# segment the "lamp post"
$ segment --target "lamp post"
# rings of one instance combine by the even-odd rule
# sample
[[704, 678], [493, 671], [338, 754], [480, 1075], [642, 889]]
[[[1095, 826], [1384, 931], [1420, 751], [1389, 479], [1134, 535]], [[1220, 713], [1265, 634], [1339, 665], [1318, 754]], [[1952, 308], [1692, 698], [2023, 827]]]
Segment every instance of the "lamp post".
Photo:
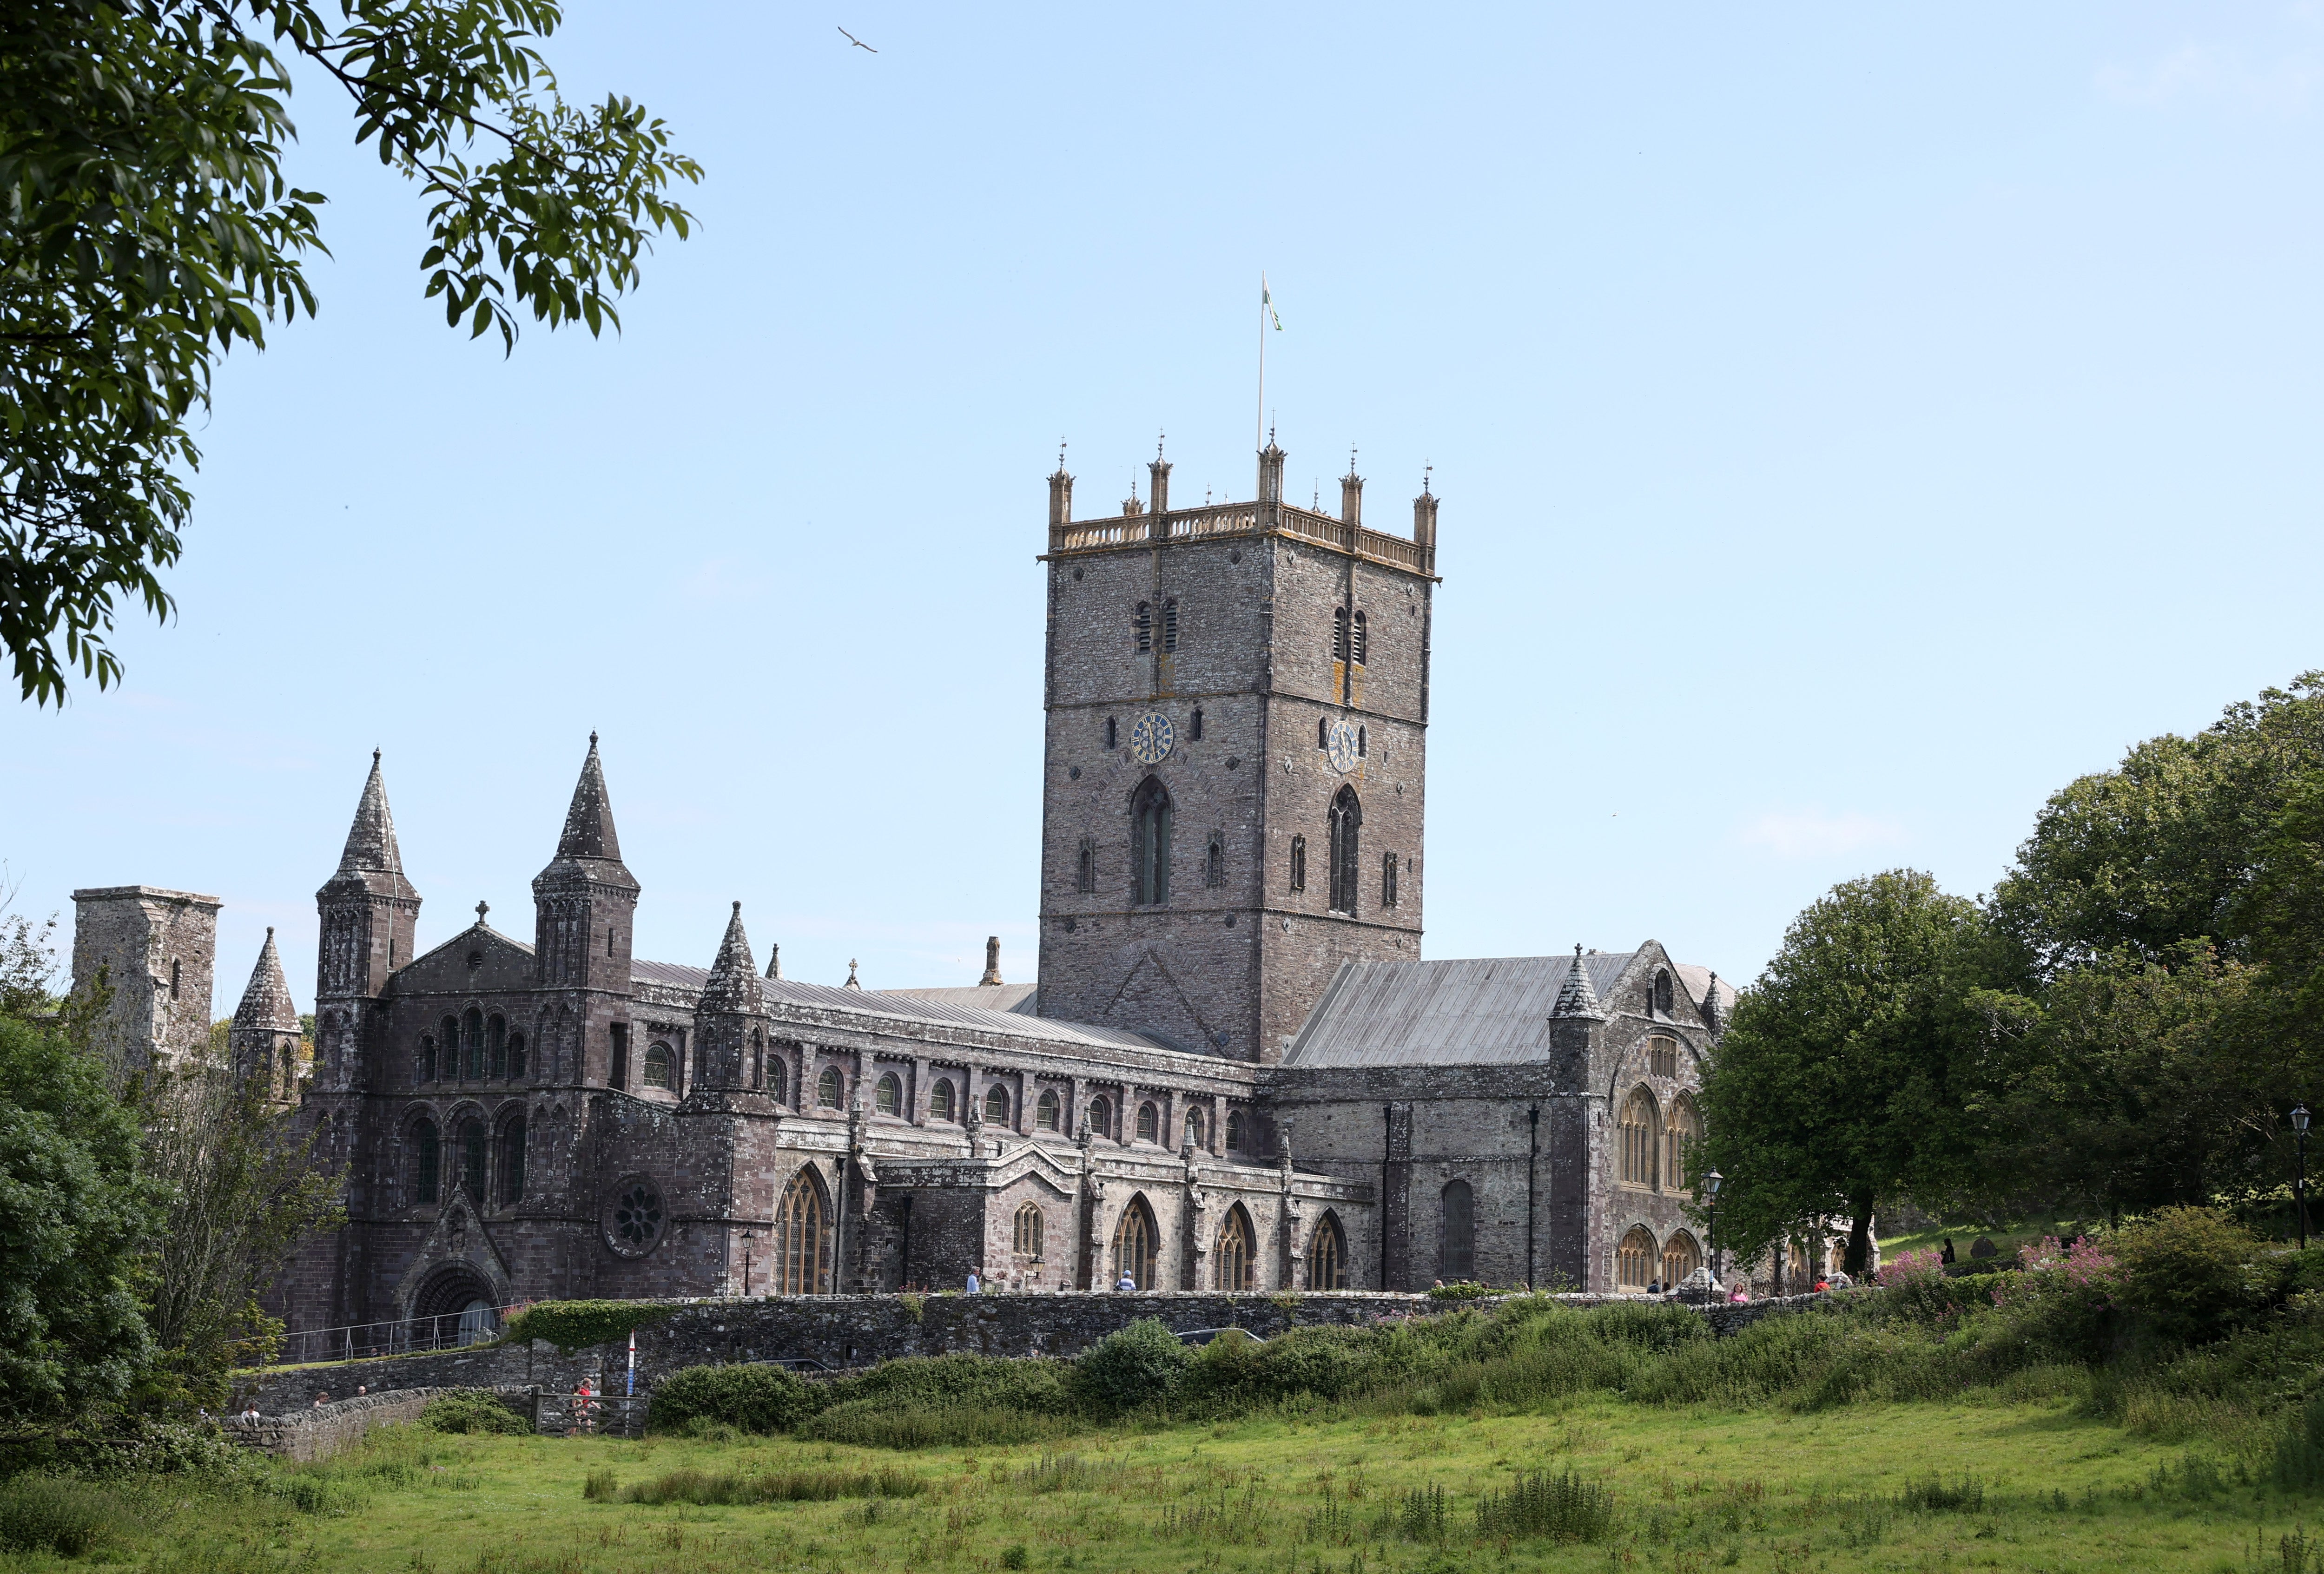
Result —
[[1723, 1183], [1723, 1176], [1714, 1170], [1704, 1175], [1702, 1183], [1705, 1193], [1710, 1204], [1708, 1230], [1710, 1256], [1710, 1275], [1714, 1289], [1718, 1283], [1716, 1230], [1716, 1211], [1719, 1194]]
[[742, 1234], [741, 1238], [744, 1244], [744, 1256], [742, 1283], [742, 1296], [747, 1299], [751, 1293], [752, 1267], [752, 1242], [755, 1239], [754, 1232], [746, 1229]]
[[2297, 1164], [2295, 1185], [2295, 1202], [2300, 1248], [2304, 1251], [2307, 1247], [2308, 1226], [2305, 1207], [2305, 1152], [2311, 1114], [2304, 1105], [2298, 1105], [2289, 1114], [2296, 1138]]

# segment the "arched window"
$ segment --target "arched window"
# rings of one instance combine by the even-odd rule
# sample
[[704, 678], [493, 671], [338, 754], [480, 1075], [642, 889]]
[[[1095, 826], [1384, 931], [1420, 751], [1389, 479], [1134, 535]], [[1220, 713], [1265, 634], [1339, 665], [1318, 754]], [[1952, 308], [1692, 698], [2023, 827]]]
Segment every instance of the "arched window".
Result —
[[767, 1061], [767, 1089], [778, 1102], [790, 1102], [791, 1093], [786, 1063], [779, 1056], [770, 1055]]
[[524, 1115], [519, 1110], [502, 1126], [500, 1151], [501, 1204], [508, 1207], [518, 1203], [524, 1197], [527, 1131]]
[[1223, 840], [1222, 833], [1214, 831], [1210, 833], [1205, 851], [1204, 883], [1206, 887], [1216, 888], [1223, 885]]
[[1037, 1104], [1036, 1125], [1039, 1129], [1055, 1132], [1059, 1129], [1061, 1122], [1061, 1102], [1055, 1090], [1044, 1090]]
[[1441, 1192], [1441, 1276], [1448, 1281], [1471, 1279], [1475, 1275], [1473, 1192], [1467, 1181], [1455, 1179], [1447, 1183]]
[[672, 1085], [673, 1050], [669, 1044], [658, 1041], [652, 1044], [646, 1052], [643, 1065], [643, 1086], [669, 1090]]
[[1686, 1189], [1686, 1168], [1690, 1150], [1702, 1135], [1701, 1117], [1691, 1098], [1682, 1096], [1674, 1101], [1670, 1112], [1665, 1136], [1663, 1185], [1667, 1192], [1678, 1192]]
[[1702, 1265], [1702, 1256], [1695, 1240], [1689, 1232], [1683, 1229], [1674, 1233], [1664, 1245], [1661, 1260], [1661, 1280], [1666, 1289], [1674, 1287]]
[[826, 1065], [822, 1071], [817, 1080], [817, 1102], [821, 1107], [835, 1109], [841, 1107], [844, 1089], [841, 1072], [837, 1067]]
[[1360, 862], [1360, 805], [1353, 788], [1343, 784], [1331, 804], [1328, 823], [1331, 888], [1329, 907], [1333, 910], [1353, 916], [1357, 910]]
[[1616, 1276], [1617, 1289], [1628, 1292], [1643, 1292], [1651, 1282], [1656, 1263], [1655, 1243], [1652, 1233], [1641, 1226], [1631, 1229], [1622, 1239], [1617, 1252]]
[[1663, 1016], [1669, 1017], [1673, 1014], [1674, 1001], [1673, 980], [1669, 971], [1658, 970], [1653, 980], [1653, 1009]]
[[1620, 1174], [1624, 1184], [1652, 1187], [1656, 1182], [1656, 1105], [1650, 1092], [1640, 1087], [1624, 1105], [1619, 1120]]
[[1319, 750], [1327, 750], [1329, 746], [1328, 731], [1328, 718], [1320, 716], [1317, 723], [1317, 746]]
[[[1152, 618], [1149, 603], [1141, 601], [1136, 604], [1133, 625], [1135, 649], [1138, 653], [1150, 653], [1152, 646]], [[1109, 748], [1112, 745], [1110, 738]]]
[[1142, 906], [1164, 904], [1169, 900], [1169, 876], [1172, 806], [1170, 797], [1158, 778], [1148, 777], [1132, 796], [1131, 821], [1132, 904]]
[[1009, 1124], [1010, 1105], [1009, 1090], [999, 1083], [989, 1086], [983, 1100], [983, 1118], [987, 1125], [1005, 1126]]
[[414, 1129], [414, 1151], [413, 1192], [416, 1202], [425, 1204], [435, 1204], [439, 1199], [440, 1150], [438, 1128], [432, 1120], [421, 1119]]
[[1332, 653], [1333, 660], [1342, 662], [1350, 658], [1350, 609], [1344, 606], [1334, 609]]
[[1368, 726], [1359, 725], [1357, 731], [1358, 754], [1360, 758], [1368, 756]]
[[482, 1120], [473, 1118], [465, 1121], [460, 1128], [460, 1158], [462, 1180], [472, 1201], [479, 1204], [487, 1201], [488, 1140], [486, 1129]]
[[1398, 856], [1392, 851], [1383, 855], [1381, 873], [1381, 904], [1384, 908], [1395, 908], [1398, 904]]
[[484, 1072], [484, 1026], [482, 1012], [472, 1007], [466, 1014], [464, 1021], [464, 1038], [466, 1066], [464, 1076], [468, 1080], [482, 1080]]
[[1110, 751], [1118, 747], [1118, 730], [1116, 718], [1109, 715], [1104, 722], [1105, 748]]
[[939, 1078], [935, 1083], [930, 1092], [929, 1109], [931, 1118], [950, 1123], [954, 1118], [954, 1091], [951, 1080]]
[[1225, 1133], [1225, 1145], [1228, 1152], [1241, 1152], [1247, 1147], [1247, 1119], [1244, 1110], [1231, 1109], [1227, 1116]]
[[1088, 1123], [1092, 1133], [1101, 1137], [1111, 1137], [1111, 1106], [1109, 1099], [1102, 1095], [1091, 1099], [1088, 1112]]
[[1677, 1076], [1677, 1057], [1678, 1045], [1676, 1040], [1665, 1036], [1654, 1036], [1647, 1040], [1649, 1069], [1651, 1074], [1658, 1077], [1670, 1078]]
[[1084, 837], [1080, 840], [1077, 853], [1075, 888], [1078, 892], [1086, 893], [1094, 892], [1097, 884], [1094, 839]]
[[892, 1073], [881, 1075], [876, 1086], [874, 1100], [876, 1111], [881, 1114], [893, 1116], [899, 1113], [900, 1100], [900, 1085], [898, 1077]]
[[1165, 600], [1162, 608], [1162, 640], [1164, 652], [1175, 652], [1177, 647], [1178, 603], [1176, 597]]
[[488, 1074], [492, 1080], [505, 1081], [508, 1074], [507, 1048], [507, 1029], [505, 1018], [494, 1013], [486, 1022], [486, 1042]]
[[787, 1185], [779, 1205], [772, 1234], [770, 1269], [774, 1293], [788, 1295], [814, 1294], [823, 1293], [826, 1250], [825, 1221], [825, 1212], [821, 1187], [811, 1168], [802, 1167]]
[[1203, 1111], [1197, 1108], [1191, 1108], [1186, 1111], [1185, 1129], [1186, 1137], [1196, 1148], [1204, 1146], [1205, 1125]]
[[1306, 885], [1306, 845], [1304, 834], [1295, 834], [1291, 842], [1289, 880], [1290, 889], [1295, 892], [1304, 892]]
[[1308, 1289], [1319, 1291], [1336, 1291], [1347, 1288], [1347, 1265], [1344, 1236], [1335, 1214], [1328, 1212], [1318, 1222], [1311, 1238], [1307, 1256]]
[[1151, 1142], [1158, 1140], [1158, 1109], [1153, 1102], [1141, 1103], [1137, 1118], [1136, 1131], [1138, 1139]]
[[172, 959], [171, 966], [170, 997], [173, 1000], [180, 999], [181, 980], [181, 960]]
[[522, 1080], [526, 1073], [526, 1042], [523, 1035], [519, 1032], [510, 1032], [507, 1038], [508, 1073], [511, 1080]]
[[1352, 615], [1351, 652], [1354, 664], [1364, 665], [1368, 658], [1368, 634], [1366, 614], [1359, 609]]
[[1015, 1212], [1013, 1248], [1015, 1255], [1038, 1261], [1043, 1257], [1045, 1236], [1043, 1212], [1037, 1204], [1028, 1201], [1021, 1205]]
[[1246, 1292], [1253, 1288], [1253, 1234], [1248, 1215], [1239, 1202], [1229, 1210], [1217, 1238], [1214, 1253], [1217, 1289], [1231, 1293]]
[[763, 1041], [761, 1034], [757, 1029], [753, 1029], [751, 1036], [751, 1068], [752, 1086], [755, 1089], [764, 1087], [765, 1061]]
[[460, 1026], [457, 1018], [447, 1016], [441, 1021], [438, 1041], [439, 1047], [438, 1075], [440, 1079], [457, 1080], [461, 1074], [460, 1054]]
[[1203, 708], [1198, 705], [1194, 709], [1190, 719], [1189, 734], [1189, 741], [1199, 741], [1203, 740], [1204, 717]]
[[422, 1034], [420, 1043], [418, 1082], [428, 1083], [436, 1082], [438, 1066], [437, 1042], [433, 1035]]
[[1114, 1280], [1128, 1275], [1136, 1289], [1148, 1291], [1155, 1289], [1156, 1252], [1158, 1236], [1152, 1213], [1142, 1194], [1133, 1196], [1123, 1212], [1114, 1235]]

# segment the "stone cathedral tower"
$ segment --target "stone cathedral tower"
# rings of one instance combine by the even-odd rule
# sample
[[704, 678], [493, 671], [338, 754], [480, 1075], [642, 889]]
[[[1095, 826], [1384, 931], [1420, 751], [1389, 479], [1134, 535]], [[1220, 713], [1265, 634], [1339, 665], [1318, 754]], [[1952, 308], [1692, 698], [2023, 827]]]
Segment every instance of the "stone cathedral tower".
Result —
[[1284, 500], [1284, 452], [1271, 441], [1259, 455], [1258, 501], [1172, 510], [1167, 462], [1151, 464], [1150, 507], [1132, 497], [1118, 517], [1074, 521], [1071, 477], [1060, 465], [1050, 484], [1039, 1011], [1044, 1017], [1122, 1026], [1231, 1059], [1274, 1063], [1342, 961], [1417, 960], [1422, 929], [1425, 768], [1437, 500], [1424, 488], [1408, 539], [1362, 525], [1360, 476], [1342, 477], [1340, 518]]

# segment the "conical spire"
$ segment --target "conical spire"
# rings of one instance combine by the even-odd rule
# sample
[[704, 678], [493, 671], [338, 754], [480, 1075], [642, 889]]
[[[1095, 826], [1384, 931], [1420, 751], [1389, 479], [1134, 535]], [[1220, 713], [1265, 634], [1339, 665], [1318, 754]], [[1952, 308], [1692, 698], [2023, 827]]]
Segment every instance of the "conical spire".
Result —
[[558, 859], [592, 859], [620, 862], [621, 853], [598, 750], [597, 733], [590, 734], [590, 746], [567, 815], [557, 852]]
[[1551, 1013], [1553, 1017], [1600, 1017], [1603, 1015], [1583, 962], [1582, 946], [1577, 943], [1570, 970], [1560, 989]]
[[768, 980], [780, 980], [783, 976], [780, 970], [779, 943], [770, 944], [770, 960], [764, 976]]
[[299, 1016], [287, 982], [274, 939], [275, 931], [271, 925], [248, 985], [232, 1020], [234, 1028], [296, 1033], [300, 1028]]
[[722, 943], [696, 1008], [698, 1013], [757, 1015], [764, 1013], [764, 999], [741, 915], [741, 903], [736, 900]]
[[400, 853], [383, 784], [380, 752], [377, 749], [343, 852], [338, 872], [350, 873], [366, 870], [401, 873]]

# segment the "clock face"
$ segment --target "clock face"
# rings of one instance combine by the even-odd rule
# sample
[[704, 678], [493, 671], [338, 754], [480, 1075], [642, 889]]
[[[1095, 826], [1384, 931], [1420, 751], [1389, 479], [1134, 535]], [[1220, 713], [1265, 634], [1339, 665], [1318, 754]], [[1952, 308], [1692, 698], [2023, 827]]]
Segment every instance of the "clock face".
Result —
[[1132, 757], [1139, 763], [1149, 766], [1158, 764], [1171, 754], [1175, 741], [1175, 730], [1167, 718], [1157, 713], [1148, 713], [1133, 723], [1130, 733], [1130, 750]]
[[1327, 756], [1334, 769], [1343, 774], [1355, 768], [1359, 757], [1357, 729], [1344, 718], [1333, 723], [1328, 732]]

